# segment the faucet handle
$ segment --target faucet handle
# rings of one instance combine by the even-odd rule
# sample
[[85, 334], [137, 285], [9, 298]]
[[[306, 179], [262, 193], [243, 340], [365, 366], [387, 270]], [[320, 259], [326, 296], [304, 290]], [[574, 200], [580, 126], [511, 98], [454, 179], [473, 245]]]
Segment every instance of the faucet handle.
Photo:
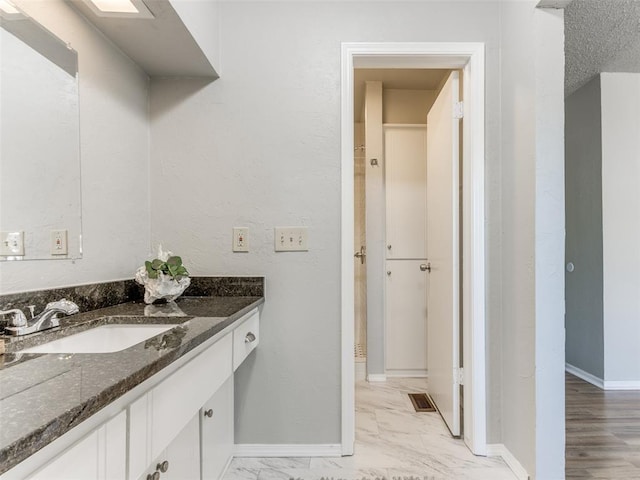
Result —
[[19, 309], [12, 309], [4, 311], [0, 311], [0, 315], [10, 315], [10, 325], [17, 327], [22, 327], [27, 325], [27, 321], [26, 317], [23, 312]]
[[27, 308], [28, 308], [30, 312], [31, 318], [32, 320], [35, 316], [35, 305], [28, 305]]

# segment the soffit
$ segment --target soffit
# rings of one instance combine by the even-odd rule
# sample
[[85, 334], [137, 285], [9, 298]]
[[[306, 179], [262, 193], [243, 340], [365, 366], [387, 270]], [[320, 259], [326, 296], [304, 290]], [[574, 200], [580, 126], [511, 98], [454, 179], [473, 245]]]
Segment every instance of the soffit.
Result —
[[98, 17], [82, 0], [67, 0], [70, 4], [102, 32], [119, 48], [148, 74], [153, 77], [158, 76], [169, 76], [217, 77], [215, 70], [168, 0], [146, 0], [145, 4], [155, 17], [151, 19], [137, 18]]

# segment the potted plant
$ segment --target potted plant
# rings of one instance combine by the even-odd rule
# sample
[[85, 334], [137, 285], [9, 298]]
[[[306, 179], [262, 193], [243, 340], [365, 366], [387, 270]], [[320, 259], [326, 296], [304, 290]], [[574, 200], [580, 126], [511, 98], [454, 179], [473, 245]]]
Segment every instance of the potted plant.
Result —
[[175, 256], [170, 251], [163, 251], [159, 246], [158, 253], [158, 258], [148, 261], [136, 271], [135, 279], [139, 284], [144, 285], [145, 289], [144, 301], [149, 305], [159, 300], [172, 301], [179, 297], [190, 284], [189, 274], [186, 268], [182, 263], [181, 257]]

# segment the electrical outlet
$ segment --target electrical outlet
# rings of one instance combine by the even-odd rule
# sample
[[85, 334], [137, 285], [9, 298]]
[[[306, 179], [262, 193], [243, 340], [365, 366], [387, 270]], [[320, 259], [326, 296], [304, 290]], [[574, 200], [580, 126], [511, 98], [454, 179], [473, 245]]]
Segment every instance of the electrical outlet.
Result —
[[307, 227], [275, 227], [274, 239], [275, 251], [308, 251], [308, 231]]
[[249, 229], [246, 227], [233, 227], [233, 252], [249, 252], [248, 237]]
[[13, 232], [0, 232], [0, 256], [24, 256], [24, 231], [15, 231]]
[[51, 230], [51, 238], [50, 251], [51, 255], [68, 255], [68, 233], [66, 229], [61, 230]]

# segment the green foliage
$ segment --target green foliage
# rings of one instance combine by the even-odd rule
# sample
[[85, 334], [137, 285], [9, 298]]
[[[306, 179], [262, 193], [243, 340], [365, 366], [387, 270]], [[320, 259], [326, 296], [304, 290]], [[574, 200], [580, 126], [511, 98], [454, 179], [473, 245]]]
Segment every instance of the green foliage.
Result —
[[159, 259], [155, 259], [152, 261], [146, 261], [145, 265], [149, 278], [157, 279], [160, 272], [165, 275], [167, 275], [176, 280], [180, 280], [184, 277], [188, 277], [189, 273], [183, 265], [181, 257], [177, 256], [170, 256], [165, 263]]

